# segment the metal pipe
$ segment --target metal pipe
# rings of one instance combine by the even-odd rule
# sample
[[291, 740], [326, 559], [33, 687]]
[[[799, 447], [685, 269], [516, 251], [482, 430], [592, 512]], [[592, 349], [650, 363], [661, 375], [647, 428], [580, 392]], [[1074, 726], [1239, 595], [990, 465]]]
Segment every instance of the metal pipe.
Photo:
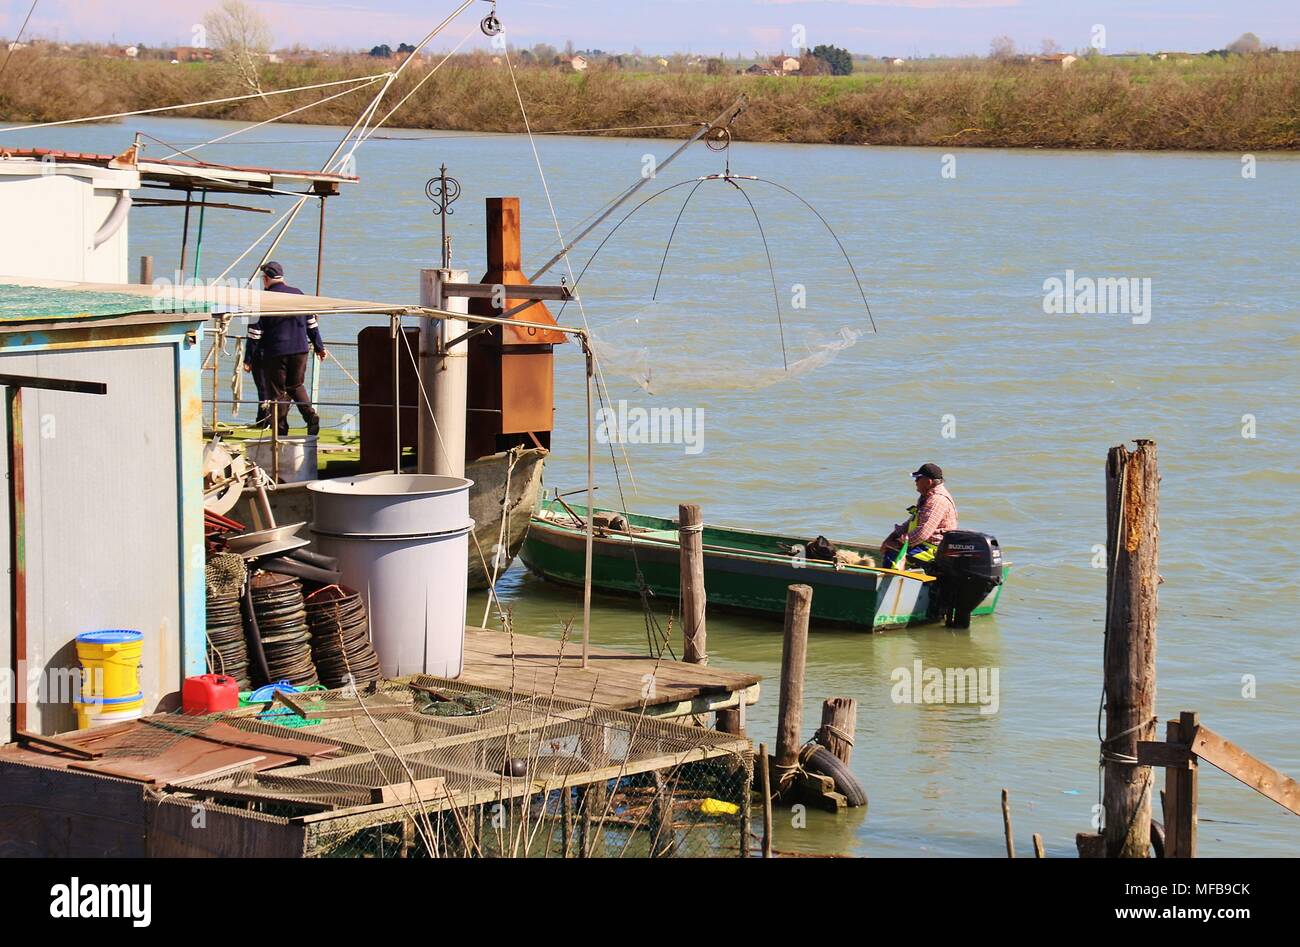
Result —
[[[465, 457], [468, 347], [463, 343], [448, 346], [447, 339], [461, 335], [466, 323], [450, 319], [439, 322], [425, 316], [421, 321], [419, 360], [420, 384], [432, 413], [419, 412], [419, 460], [421, 472], [457, 477], [464, 477]], [[464, 298], [443, 299], [442, 288], [446, 283], [466, 279], [467, 272], [444, 269], [421, 270], [421, 302], [437, 307], [444, 304], [467, 310], [469, 301]]]
[[190, 210], [192, 205], [192, 191], [187, 188], [183, 228], [181, 252], [179, 271], [181, 285], [184, 285], [184, 276], [187, 265], [188, 237], [189, 229]]
[[391, 330], [393, 346], [392, 359], [393, 385], [394, 448], [394, 474], [400, 474], [402, 449], [401, 438], [400, 368], [399, 355], [400, 336], [402, 329], [399, 315], [394, 314], [391, 318]]
[[589, 660], [590, 615], [591, 609], [594, 532], [594, 425], [593, 407], [594, 357], [588, 339], [583, 335], [582, 340], [586, 365], [587, 453], [587, 510], [585, 544], [584, 594], [583, 605], [583, 634], [582, 667], [587, 669]]

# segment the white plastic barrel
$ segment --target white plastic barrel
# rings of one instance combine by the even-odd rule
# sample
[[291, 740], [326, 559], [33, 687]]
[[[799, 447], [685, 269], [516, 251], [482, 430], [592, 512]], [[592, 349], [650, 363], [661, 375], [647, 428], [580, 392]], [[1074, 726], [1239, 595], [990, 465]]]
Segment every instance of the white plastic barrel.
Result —
[[361, 592], [369, 615], [371, 637], [386, 677], [423, 673], [455, 679], [462, 671], [467, 589], [468, 537], [474, 523], [469, 515], [469, 479], [435, 475], [377, 473], [308, 484], [313, 499], [312, 532], [320, 552], [337, 558], [344, 584]]

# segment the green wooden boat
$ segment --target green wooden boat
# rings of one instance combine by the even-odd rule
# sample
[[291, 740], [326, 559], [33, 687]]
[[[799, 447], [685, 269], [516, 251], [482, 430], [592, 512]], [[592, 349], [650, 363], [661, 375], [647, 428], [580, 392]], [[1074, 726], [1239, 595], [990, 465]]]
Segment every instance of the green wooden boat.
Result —
[[[788, 585], [799, 583], [813, 587], [812, 618], [817, 623], [859, 627], [878, 631], [944, 620], [938, 605], [938, 579], [923, 572], [807, 560], [801, 553], [810, 540], [707, 525], [703, 529], [706, 592], [709, 606], [750, 613], [784, 615]], [[671, 602], [679, 597], [680, 573], [677, 521], [669, 519], [597, 509], [595, 518], [592, 584], [600, 592], [638, 595], [637, 568], [649, 590], [659, 599]], [[570, 586], [583, 586], [587, 508], [554, 499], [543, 502], [533, 517], [520, 556], [531, 571], [547, 580]], [[1003, 586], [999, 583], [970, 612], [980, 616], [993, 614]], [[852, 550], [880, 562], [878, 545], [835, 543], [840, 550]], [[1011, 570], [1003, 563], [1003, 577]]]

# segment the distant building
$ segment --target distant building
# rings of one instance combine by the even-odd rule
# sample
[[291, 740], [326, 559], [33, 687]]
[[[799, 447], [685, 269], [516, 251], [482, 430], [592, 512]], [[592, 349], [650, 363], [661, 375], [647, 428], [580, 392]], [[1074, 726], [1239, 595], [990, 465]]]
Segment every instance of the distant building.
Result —
[[745, 70], [745, 73], [749, 75], [763, 75], [765, 76], [774, 74], [772, 69], [765, 67], [759, 63], [754, 63]]
[[582, 72], [586, 70], [588, 66], [588, 62], [586, 58], [580, 55], [573, 55], [568, 61], [568, 65], [576, 72]]
[[185, 46], [173, 48], [172, 55], [173, 61], [182, 63], [211, 61], [215, 58], [213, 52], [206, 48]]
[[1072, 54], [1066, 53], [1057, 53], [1053, 54], [1046, 54], [1036, 58], [1038, 62], [1049, 65], [1057, 66], [1063, 69], [1068, 68], [1076, 62], [1078, 57]]
[[28, 44], [20, 42], [10, 42], [7, 46], [8, 51], [10, 52], [23, 49], [28, 48]]
[[801, 64], [799, 59], [792, 57], [787, 57], [779, 61], [779, 69], [782, 74], [788, 75], [794, 73], [799, 72], [801, 68]]
[[139, 50], [137, 46], [131, 45], [133, 46], [128, 46], [122, 51], [127, 59], [136, 59], [139, 54]]

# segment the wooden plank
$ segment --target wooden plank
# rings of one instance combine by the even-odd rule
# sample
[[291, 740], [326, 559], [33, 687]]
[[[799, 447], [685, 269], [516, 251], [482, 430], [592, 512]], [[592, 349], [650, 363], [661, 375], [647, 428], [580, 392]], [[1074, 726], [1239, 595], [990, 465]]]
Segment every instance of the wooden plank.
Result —
[[139, 783], [21, 763], [0, 761], [0, 857], [80, 857], [84, 858], [141, 857], [145, 854], [145, 789]]
[[371, 803], [398, 803], [429, 802], [446, 794], [445, 777], [437, 776], [409, 782], [388, 785], [372, 789]]
[[66, 740], [38, 735], [24, 730], [19, 730], [16, 735], [16, 741], [21, 745], [36, 745], [69, 754], [79, 759], [95, 759], [103, 755], [101, 751], [91, 750]]
[[1201, 726], [1196, 729], [1192, 742], [1192, 752], [1205, 761], [1245, 784], [1294, 814], [1300, 815], [1300, 784], [1260, 760], [1230, 741], [1205, 727]]
[[[1179, 850], [1178, 857], [1193, 858], [1197, 856], [1198, 821], [1199, 765], [1194, 758], [1189, 771], [1171, 771], [1176, 777], [1175, 783], [1179, 789], [1176, 804], [1172, 811], [1179, 833]], [[1180, 713], [1178, 734], [1181, 742], [1188, 742], [1190, 738], [1200, 727], [1198, 713], [1185, 711]]]
[[1194, 762], [1194, 758], [1189, 748], [1185, 744], [1159, 741], [1138, 741], [1137, 746], [1137, 758], [1140, 765], [1163, 767], [1175, 769], [1190, 769]]
[[306, 828], [289, 820], [234, 811], [189, 800], [164, 801], [147, 806], [148, 826], [145, 855], [155, 857], [300, 858], [305, 854]]

